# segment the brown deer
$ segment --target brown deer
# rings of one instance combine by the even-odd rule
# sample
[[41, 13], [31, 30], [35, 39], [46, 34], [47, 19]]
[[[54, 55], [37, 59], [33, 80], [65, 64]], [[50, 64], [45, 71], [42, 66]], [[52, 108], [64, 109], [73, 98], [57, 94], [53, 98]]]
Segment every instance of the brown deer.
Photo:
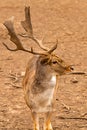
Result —
[[13, 18], [10, 19], [4, 22], [4, 24], [8, 31], [10, 36], [10, 40], [18, 47], [15, 49], [13, 49], [9, 48], [4, 42], [4, 45], [7, 49], [11, 51], [15, 51], [22, 50], [22, 51], [30, 53], [34, 55], [32, 59], [29, 62], [27, 66], [26, 72], [23, 81], [23, 86], [26, 104], [27, 104], [31, 111], [34, 123], [34, 130], [39, 130], [39, 113], [43, 113], [44, 115], [44, 130], [53, 130], [50, 119], [51, 119], [52, 113], [55, 109], [54, 108], [56, 98], [56, 94], [58, 85], [58, 77], [61, 75], [63, 75], [72, 71], [74, 69], [69, 65], [68, 65], [60, 58], [54, 54], [53, 55], [53, 51], [57, 48], [57, 43], [51, 48], [50, 49], [46, 47], [42, 44], [42, 40], [38, 40], [33, 34], [33, 31], [31, 22], [30, 11], [30, 7], [25, 7], [25, 20], [21, 22], [22, 25], [26, 32], [26, 36], [23, 35], [24, 37], [28, 37], [38, 44], [41, 49], [43, 49], [43, 52], [35, 52], [31, 46], [31, 49], [29, 50], [25, 49], [22, 44], [20, 40], [15, 32], [13, 24]]

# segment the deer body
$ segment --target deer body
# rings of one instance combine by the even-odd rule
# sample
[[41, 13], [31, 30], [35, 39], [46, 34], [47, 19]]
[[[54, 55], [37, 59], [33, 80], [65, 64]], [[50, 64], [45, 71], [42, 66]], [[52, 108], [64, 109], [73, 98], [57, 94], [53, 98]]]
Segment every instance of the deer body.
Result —
[[[54, 95], [56, 84], [56, 73], [52, 71], [50, 67], [48, 66], [50, 65], [45, 65], [45, 66], [40, 64], [38, 60], [39, 60], [39, 56], [38, 58], [36, 56], [37, 60], [36, 63], [34, 63], [32, 67], [33, 68], [29, 67], [29, 63], [28, 65], [25, 76], [23, 82], [23, 86], [25, 93], [25, 99], [28, 105], [33, 112], [38, 112], [36, 113], [44, 112], [53, 111], [53, 101]], [[33, 75], [32, 75], [29, 73], [33, 73]]]
[[44, 130], [52, 130], [51, 122], [50, 121], [51, 115], [52, 113], [55, 109], [56, 94], [58, 86], [58, 78], [59, 76], [64, 74], [72, 70], [70, 66], [66, 66], [65, 62], [55, 55], [53, 54], [48, 54], [46, 55], [44, 57], [44, 55], [36, 57], [35, 59], [35, 57], [29, 61], [32, 61], [31, 63], [29, 62], [27, 67], [25, 76], [23, 82], [23, 86], [25, 94], [25, 100], [28, 106], [31, 110], [33, 118], [35, 121], [34, 127], [35, 125], [35, 130], [39, 130], [39, 118], [38, 114], [40, 113], [44, 113], [45, 115], [45, 119]]
[[[52, 113], [54, 110], [54, 106], [56, 98], [56, 94], [58, 85], [58, 77], [69, 72], [73, 69], [70, 65], [68, 65], [60, 58], [54, 54], [53, 55], [53, 51], [57, 48], [57, 43], [51, 48], [50, 49], [46, 47], [42, 44], [42, 40], [38, 40], [38, 39], [34, 37], [31, 21], [30, 12], [30, 7], [25, 7], [25, 20], [21, 22], [21, 23], [27, 34], [27, 37], [33, 40], [40, 48], [44, 50], [44, 52], [37, 52], [33, 51], [33, 49], [31, 46], [31, 50], [28, 50], [24, 48], [19, 38], [15, 32], [13, 24], [13, 17], [4, 22], [4, 24], [8, 31], [10, 36], [10, 40], [18, 47], [16, 49], [12, 49], [8, 47], [5, 43], [3, 43], [6, 48], [11, 51], [16, 51], [21, 50], [28, 53], [33, 53], [31, 54], [35, 55], [29, 62], [26, 71], [26, 73], [23, 80], [23, 86], [26, 104], [27, 104], [31, 111], [33, 120], [34, 122], [34, 130], [39, 130], [39, 113], [44, 113], [44, 130], [53, 130], [52, 127], [50, 119], [51, 119]], [[22, 36], [24, 37], [23, 34]]]

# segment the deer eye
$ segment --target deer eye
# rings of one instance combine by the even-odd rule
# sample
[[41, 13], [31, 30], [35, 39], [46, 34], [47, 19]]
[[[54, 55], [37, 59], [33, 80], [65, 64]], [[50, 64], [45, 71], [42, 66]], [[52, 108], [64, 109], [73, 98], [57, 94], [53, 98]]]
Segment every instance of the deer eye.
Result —
[[57, 64], [57, 61], [54, 61], [51, 63], [56, 64]]

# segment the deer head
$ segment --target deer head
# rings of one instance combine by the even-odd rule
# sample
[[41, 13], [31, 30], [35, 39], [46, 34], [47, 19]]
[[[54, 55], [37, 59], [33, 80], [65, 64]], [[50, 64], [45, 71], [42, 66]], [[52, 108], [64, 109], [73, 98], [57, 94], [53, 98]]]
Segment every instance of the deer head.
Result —
[[59, 75], [63, 75], [67, 73], [72, 71], [73, 69], [71, 65], [67, 65], [63, 60], [54, 54], [50, 53], [52, 54], [47, 54], [46, 56], [46, 54], [42, 56], [39, 56], [37, 63], [38, 68], [40, 68], [44, 69], [49, 73]]

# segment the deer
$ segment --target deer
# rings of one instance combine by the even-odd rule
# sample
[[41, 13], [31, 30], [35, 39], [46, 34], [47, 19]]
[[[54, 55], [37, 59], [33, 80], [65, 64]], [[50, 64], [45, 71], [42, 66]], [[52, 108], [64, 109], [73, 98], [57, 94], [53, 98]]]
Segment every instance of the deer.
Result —
[[34, 51], [34, 50], [31, 46], [29, 50], [23, 47], [23, 45], [20, 39], [16, 33], [15, 30], [13, 22], [13, 17], [7, 20], [3, 23], [7, 30], [10, 37], [11, 42], [16, 45], [16, 47], [15, 49], [9, 48], [7, 44], [5, 43], [2, 44], [10, 51], [16, 51], [20, 50], [34, 55], [33, 56], [30, 60], [26, 68], [25, 77], [24, 75], [22, 86], [23, 84], [24, 98], [27, 105], [30, 109], [33, 121], [34, 126], [34, 130], [40, 130], [39, 118], [39, 114], [44, 114], [44, 124], [43, 129], [46, 130], [53, 130], [52, 124], [51, 123], [51, 119], [52, 115], [55, 110], [56, 95], [59, 82], [59, 77], [67, 73], [70, 73], [73, 69], [71, 65], [66, 65], [68, 64], [54, 53], [54, 52], [57, 48], [58, 43], [58, 39], [56, 42], [51, 48], [44, 46], [43, 41], [44, 40], [40, 40], [34, 36], [32, 24], [31, 19], [30, 10], [30, 6], [26, 6], [25, 9], [25, 20], [20, 22], [22, 23], [21, 24], [24, 29], [26, 33], [26, 35], [22, 34], [20, 34], [21, 36], [26, 37], [32, 40], [33, 41], [40, 47], [41, 51], [41, 52]]

